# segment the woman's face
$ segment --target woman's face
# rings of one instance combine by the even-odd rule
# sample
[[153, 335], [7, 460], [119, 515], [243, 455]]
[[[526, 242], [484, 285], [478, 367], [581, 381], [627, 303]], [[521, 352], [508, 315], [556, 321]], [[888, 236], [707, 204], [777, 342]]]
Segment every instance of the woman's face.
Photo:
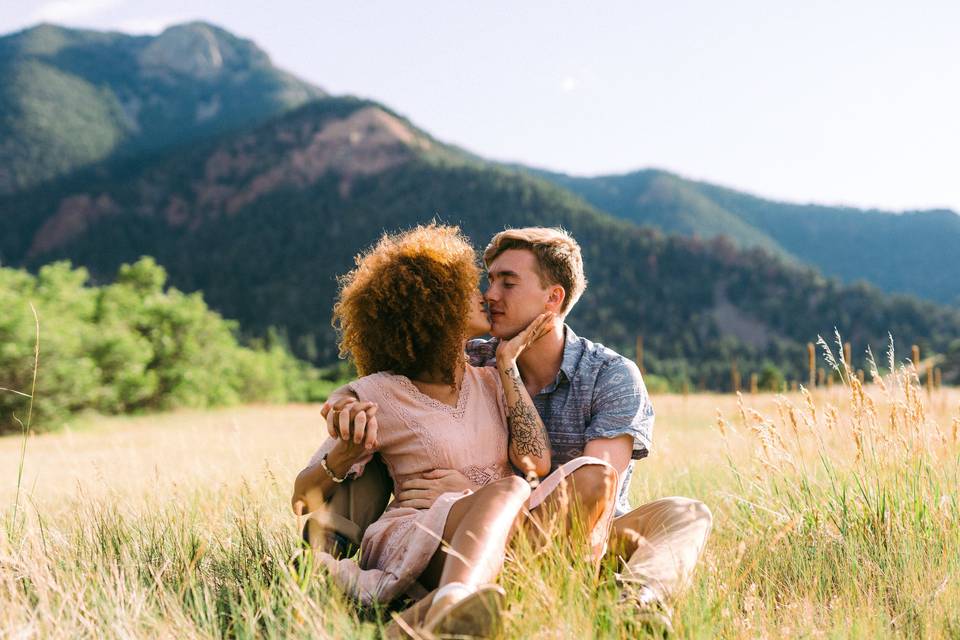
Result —
[[478, 289], [474, 294], [470, 313], [468, 318], [467, 329], [467, 333], [468, 337], [475, 337], [484, 335], [490, 332], [491, 326], [483, 296]]

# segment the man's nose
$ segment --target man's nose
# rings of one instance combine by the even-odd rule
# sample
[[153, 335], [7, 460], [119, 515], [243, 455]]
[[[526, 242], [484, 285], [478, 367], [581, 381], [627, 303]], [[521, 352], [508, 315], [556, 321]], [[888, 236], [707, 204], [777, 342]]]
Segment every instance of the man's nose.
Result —
[[487, 303], [494, 302], [498, 299], [495, 285], [491, 284], [484, 293], [484, 298]]

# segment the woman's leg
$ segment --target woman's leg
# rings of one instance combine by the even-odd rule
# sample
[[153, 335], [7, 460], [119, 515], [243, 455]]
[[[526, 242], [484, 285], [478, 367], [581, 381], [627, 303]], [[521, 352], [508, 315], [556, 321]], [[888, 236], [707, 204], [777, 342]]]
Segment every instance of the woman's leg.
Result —
[[[508, 477], [486, 485], [473, 494], [457, 501], [451, 509], [445, 525], [443, 539], [445, 543], [437, 552], [420, 578], [420, 583], [426, 588], [441, 587], [458, 581], [471, 588], [494, 581], [502, 566], [505, 548], [515, 522], [530, 495], [530, 488], [524, 480], [518, 477]], [[455, 593], [431, 604], [431, 610], [438, 610], [463, 596]]]

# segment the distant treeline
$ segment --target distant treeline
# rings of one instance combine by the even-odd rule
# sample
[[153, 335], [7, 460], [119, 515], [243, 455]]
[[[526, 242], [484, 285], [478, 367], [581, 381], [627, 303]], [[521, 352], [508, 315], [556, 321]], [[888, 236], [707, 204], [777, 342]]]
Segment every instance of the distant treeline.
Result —
[[[341, 380], [353, 375], [347, 362], [322, 371], [292, 355], [284, 335], [272, 329], [242, 345], [238, 335], [238, 324], [209, 309], [200, 292], [188, 294], [167, 286], [167, 273], [149, 257], [121, 266], [113, 284], [91, 287], [87, 270], [60, 261], [41, 267], [35, 276], [22, 269], [0, 268], [0, 389], [0, 434], [21, 430], [26, 419], [34, 373], [36, 325], [30, 302], [39, 316], [40, 355], [31, 429], [39, 432], [57, 428], [69, 414], [90, 410], [107, 414], [132, 413], [187, 407], [209, 407], [244, 402], [319, 401]], [[664, 339], [651, 332], [655, 352], [646, 352], [647, 384], [654, 391], [679, 391], [683, 389], [722, 388], [730, 384], [731, 364], [735, 362], [746, 389], [750, 374], [757, 373], [760, 389], [779, 390], [788, 379], [805, 381], [805, 351], [795, 341], [777, 341], [780, 353], [748, 352], [740, 341], [718, 336], [702, 342], [699, 357], [688, 358], [680, 347], [673, 358], [663, 358]], [[960, 339], [948, 343], [938, 360], [946, 383], [960, 380]], [[870, 309], [875, 300], [865, 287], [863, 309]], [[618, 323], [615, 313], [605, 317], [607, 330]], [[804, 292], [783, 302], [810, 299]], [[748, 300], [740, 300], [744, 307], [761, 312]], [[900, 358], [907, 356], [909, 347], [901, 342]], [[752, 291], [751, 283], [741, 283], [740, 291]], [[674, 290], [674, 301], [683, 300]], [[924, 357], [931, 355], [924, 345]]]
[[322, 379], [317, 369], [294, 358], [276, 333], [243, 347], [237, 339], [237, 324], [209, 309], [200, 293], [186, 294], [166, 286], [166, 272], [149, 257], [121, 267], [113, 285], [87, 286], [88, 272], [62, 261], [42, 267], [36, 277], [23, 270], [0, 268], [0, 386], [9, 390], [0, 392], [0, 433], [21, 430], [28, 408], [34, 373], [36, 325], [30, 302], [39, 316], [40, 355], [31, 428], [40, 432], [54, 428], [69, 413], [88, 410], [109, 414], [170, 409], [180, 407], [206, 407], [251, 401], [280, 402], [319, 399], [332, 385]]

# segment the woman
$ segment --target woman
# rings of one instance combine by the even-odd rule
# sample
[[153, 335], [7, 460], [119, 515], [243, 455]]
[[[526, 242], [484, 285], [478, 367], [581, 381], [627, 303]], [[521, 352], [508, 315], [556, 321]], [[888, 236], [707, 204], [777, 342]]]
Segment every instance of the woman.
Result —
[[[514, 474], [510, 464], [544, 476], [551, 466], [544, 428], [525, 389], [509, 386], [506, 396], [497, 369], [469, 367], [464, 358], [464, 340], [490, 331], [478, 288], [479, 274], [473, 249], [456, 228], [432, 225], [384, 238], [357, 261], [357, 267], [343, 279], [333, 319], [341, 334], [341, 353], [350, 357], [363, 377], [349, 385], [360, 401], [374, 403], [378, 409], [368, 423], [358, 422], [352, 432], [328, 424], [331, 436], [296, 481], [294, 509], [315, 508], [305, 497], [311, 489], [327, 500], [348, 474], [360, 474], [374, 452], [379, 452], [395, 485], [437, 468], [458, 469], [480, 487], [476, 492], [444, 493], [425, 510], [392, 504], [364, 534], [359, 565], [350, 560], [338, 560], [323, 551], [317, 554], [336, 582], [364, 603], [388, 602], [405, 593], [417, 597], [437, 588], [424, 617], [424, 630], [432, 633], [484, 635], [491, 630], [504, 591], [490, 584], [500, 571], [508, 535], [531, 493], [528, 484]], [[534, 416], [542, 446], [519, 450], [509, 442], [506, 417], [508, 410]], [[520, 335], [500, 347], [499, 359], [511, 362], [548, 327], [547, 314]]]

